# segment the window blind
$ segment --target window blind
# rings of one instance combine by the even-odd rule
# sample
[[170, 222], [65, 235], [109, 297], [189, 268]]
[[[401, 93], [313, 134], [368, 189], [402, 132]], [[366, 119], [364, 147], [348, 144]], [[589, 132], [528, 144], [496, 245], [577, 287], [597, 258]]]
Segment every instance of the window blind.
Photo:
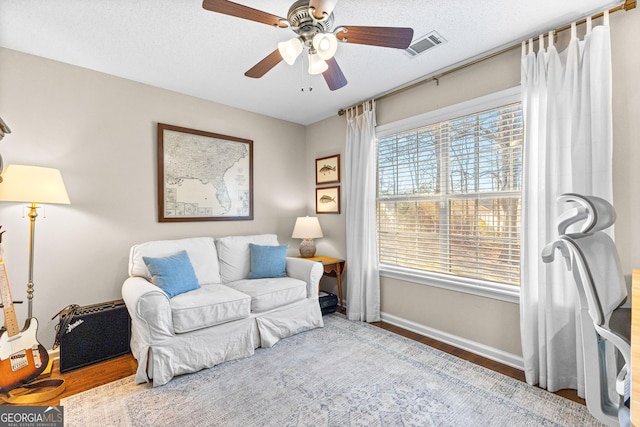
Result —
[[468, 277], [519, 286], [520, 270], [520, 222], [521, 202], [523, 123], [520, 103], [514, 103], [382, 137], [378, 143], [378, 184], [377, 205], [379, 260], [382, 264]]

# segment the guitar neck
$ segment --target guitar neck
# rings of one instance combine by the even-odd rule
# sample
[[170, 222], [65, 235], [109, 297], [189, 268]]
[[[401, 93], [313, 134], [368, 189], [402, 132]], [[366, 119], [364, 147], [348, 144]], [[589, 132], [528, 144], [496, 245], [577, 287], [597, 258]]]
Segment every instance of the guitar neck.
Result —
[[10, 337], [19, 334], [20, 331], [17, 322], [17, 318], [15, 312], [8, 279], [6, 270], [6, 266], [3, 260], [0, 260], [0, 293], [3, 306], [5, 325], [7, 332]]

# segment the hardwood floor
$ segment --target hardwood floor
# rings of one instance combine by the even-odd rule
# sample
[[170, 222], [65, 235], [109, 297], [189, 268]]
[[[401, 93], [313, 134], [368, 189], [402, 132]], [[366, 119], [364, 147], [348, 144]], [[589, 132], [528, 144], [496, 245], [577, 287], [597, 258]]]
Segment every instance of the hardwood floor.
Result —
[[65, 389], [62, 394], [53, 399], [31, 405], [44, 406], [59, 406], [61, 398], [76, 394], [117, 380], [134, 374], [137, 368], [137, 362], [130, 353], [125, 355], [114, 358], [85, 367], [63, 373], [59, 371], [58, 358], [54, 362], [52, 372], [49, 378], [63, 378], [65, 381]]
[[[138, 364], [131, 354], [127, 354], [109, 360], [61, 374], [56, 361], [50, 378], [65, 378], [66, 389], [60, 396], [45, 402], [38, 403], [37, 405], [48, 406], [58, 406], [61, 398], [75, 394], [134, 374]], [[524, 373], [519, 370], [441, 342], [403, 329], [385, 322], [377, 322], [373, 325], [398, 334], [453, 355], [524, 382]], [[585, 405], [584, 400], [578, 397], [575, 390], [561, 390], [555, 394]]]

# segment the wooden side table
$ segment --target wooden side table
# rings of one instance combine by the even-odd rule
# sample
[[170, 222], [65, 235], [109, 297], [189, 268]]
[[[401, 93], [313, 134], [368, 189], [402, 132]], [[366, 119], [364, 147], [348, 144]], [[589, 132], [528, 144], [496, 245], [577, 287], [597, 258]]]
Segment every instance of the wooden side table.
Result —
[[345, 308], [343, 307], [342, 287], [342, 276], [346, 269], [346, 260], [322, 256], [313, 256], [315, 257], [305, 258], [314, 261], [323, 263], [324, 269], [324, 276], [335, 277], [337, 280], [339, 303], [341, 309]]

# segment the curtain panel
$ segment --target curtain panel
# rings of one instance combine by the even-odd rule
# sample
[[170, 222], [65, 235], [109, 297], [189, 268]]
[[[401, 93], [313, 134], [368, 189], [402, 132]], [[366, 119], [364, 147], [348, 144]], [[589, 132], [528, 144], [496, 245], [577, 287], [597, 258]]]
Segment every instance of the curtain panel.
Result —
[[542, 264], [541, 254], [545, 245], [557, 238], [556, 221], [558, 214], [557, 197], [567, 192], [598, 196], [612, 202], [612, 125], [610, 32], [607, 12], [603, 24], [591, 29], [591, 19], [587, 20], [586, 33], [582, 41], [578, 37], [575, 23], [571, 27], [571, 37], [567, 48], [559, 53], [553, 44], [552, 33], [548, 38], [548, 47], [544, 49], [544, 37], [540, 36], [536, 53], [533, 40], [523, 44], [521, 76], [525, 130], [525, 157], [522, 224], [521, 331], [526, 382], [554, 391], [565, 388], [577, 389], [580, 396], [584, 396], [584, 371], [577, 295], [573, 278], [560, 261], [549, 264]]
[[345, 188], [346, 210], [346, 248], [348, 264], [347, 317], [351, 320], [374, 322], [380, 320], [380, 285], [377, 246], [376, 195], [376, 162], [375, 105], [374, 101], [368, 101], [358, 107], [347, 109], [347, 131]]

